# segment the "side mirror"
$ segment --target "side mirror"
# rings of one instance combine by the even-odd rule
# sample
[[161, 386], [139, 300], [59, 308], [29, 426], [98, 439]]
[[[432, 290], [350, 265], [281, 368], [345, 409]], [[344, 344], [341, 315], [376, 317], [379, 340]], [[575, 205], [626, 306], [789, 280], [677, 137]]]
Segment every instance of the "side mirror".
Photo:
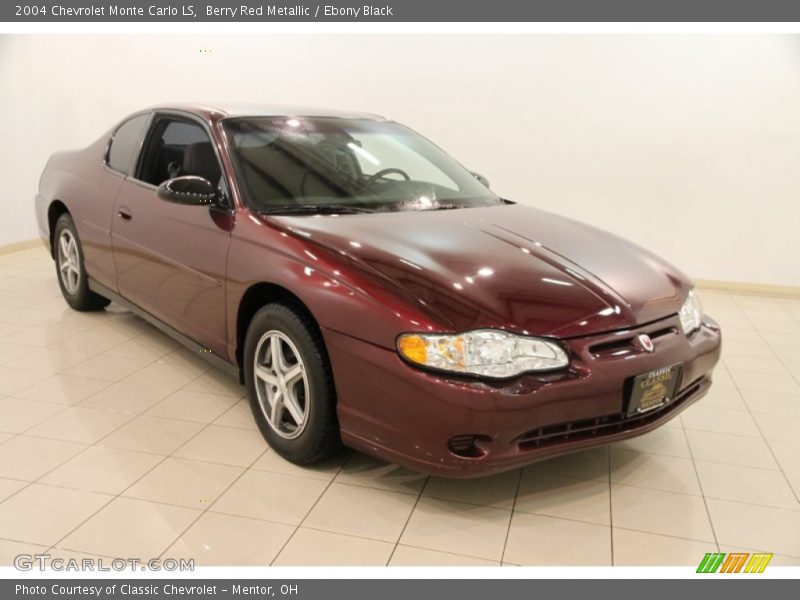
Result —
[[201, 177], [195, 176], [180, 176], [163, 182], [157, 189], [156, 193], [159, 198], [163, 200], [179, 204], [195, 206], [208, 205], [212, 204], [216, 200], [217, 194], [216, 190], [211, 182]]
[[487, 188], [491, 187], [490, 186], [489, 182], [484, 176], [479, 173], [475, 172], [472, 172], [472, 175], [483, 185]]

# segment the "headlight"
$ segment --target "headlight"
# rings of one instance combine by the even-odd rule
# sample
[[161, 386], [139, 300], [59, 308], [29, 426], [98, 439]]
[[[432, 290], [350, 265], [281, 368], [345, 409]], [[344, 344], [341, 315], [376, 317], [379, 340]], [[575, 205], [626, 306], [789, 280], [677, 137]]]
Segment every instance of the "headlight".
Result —
[[497, 378], [506, 378], [530, 371], [547, 371], [566, 367], [569, 361], [565, 351], [556, 343], [539, 338], [521, 336], [498, 330], [485, 329], [452, 335], [410, 333], [399, 336], [397, 342], [398, 351], [405, 359], [420, 366], [461, 373]]
[[679, 312], [679, 316], [683, 331], [687, 335], [700, 327], [702, 319], [703, 313], [702, 307], [698, 295], [694, 290], [690, 290], [689, 294]]

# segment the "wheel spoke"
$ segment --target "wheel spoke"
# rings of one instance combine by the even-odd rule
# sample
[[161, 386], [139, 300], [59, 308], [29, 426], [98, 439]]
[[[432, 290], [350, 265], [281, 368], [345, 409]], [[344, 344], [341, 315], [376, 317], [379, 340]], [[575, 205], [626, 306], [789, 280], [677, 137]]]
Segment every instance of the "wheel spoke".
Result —
[[289, 367], [283, 374], [285, 382], [287, 388], [291, 388], [294, 383], [302, 377], [304, 371], [302, 365], [298, 363]]
[[280, 390], [270, 395], [270, 420], [274, 427], [278, 427], [281, 422], [284, 406], [284, 400], [282, 392]]
[[269, 338], [272, 368], [276, 372], [283, 372], [283, 352], [280, 337], [274, 335]]
[[289, 413], [297, 426], [301, 426], [303, 424], [305, 417], [303, 409], [300, 406], [293, 392], [289, 391], [284, 398], [283, 405]]
[[269, 368], [264, 365], [255, 365], [255, 374], [257, 378], [272, 386], [277, 386], [278, 382], [277, 378], [273, 371]]
[[62, 255], [64, 259], [68, 259], [69, 255], [69, 240], [67, 235], [62, 234], [59, 239], [60, 246]]

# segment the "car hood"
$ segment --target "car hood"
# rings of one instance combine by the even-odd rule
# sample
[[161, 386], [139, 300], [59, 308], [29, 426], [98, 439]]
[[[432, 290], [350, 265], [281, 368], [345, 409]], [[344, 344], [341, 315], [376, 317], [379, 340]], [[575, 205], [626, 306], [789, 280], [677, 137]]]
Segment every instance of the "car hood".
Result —
[[651, 322], [677, 313], [692, 284], [686, 276], [653, 254], [614, 235], [563, 217], [520, 204], [464, 209], [308, 217], [273, 217], [279, 224], [308, 241], [331, 250], [406, 295], [414, 296], [442, 328], [458, 331], [484, 327], [498, 327], [523, 333], [565, 338], [603, 332]]

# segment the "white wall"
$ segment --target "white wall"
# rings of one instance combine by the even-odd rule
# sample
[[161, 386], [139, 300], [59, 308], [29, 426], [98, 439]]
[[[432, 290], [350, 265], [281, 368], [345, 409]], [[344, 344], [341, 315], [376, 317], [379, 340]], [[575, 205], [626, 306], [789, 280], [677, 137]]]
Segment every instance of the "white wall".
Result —
[[31, 205], [40, 170], [51, 151], [85, 145], [126, 113], [158, 102], [224, 99], [314, 105], [379, 112], [409, 125], [436, 141], [468, 166], [485, 174], [499, 194], [587, 221], [644, 244], [697, 278], [800, 286], [800, 38], [785, 36], [555, 36], [366, 35], [316, 36], [82, 36], [0, 36], [0, 161], [4, 185], [0, 200], [0, 245], [36, 237]]

